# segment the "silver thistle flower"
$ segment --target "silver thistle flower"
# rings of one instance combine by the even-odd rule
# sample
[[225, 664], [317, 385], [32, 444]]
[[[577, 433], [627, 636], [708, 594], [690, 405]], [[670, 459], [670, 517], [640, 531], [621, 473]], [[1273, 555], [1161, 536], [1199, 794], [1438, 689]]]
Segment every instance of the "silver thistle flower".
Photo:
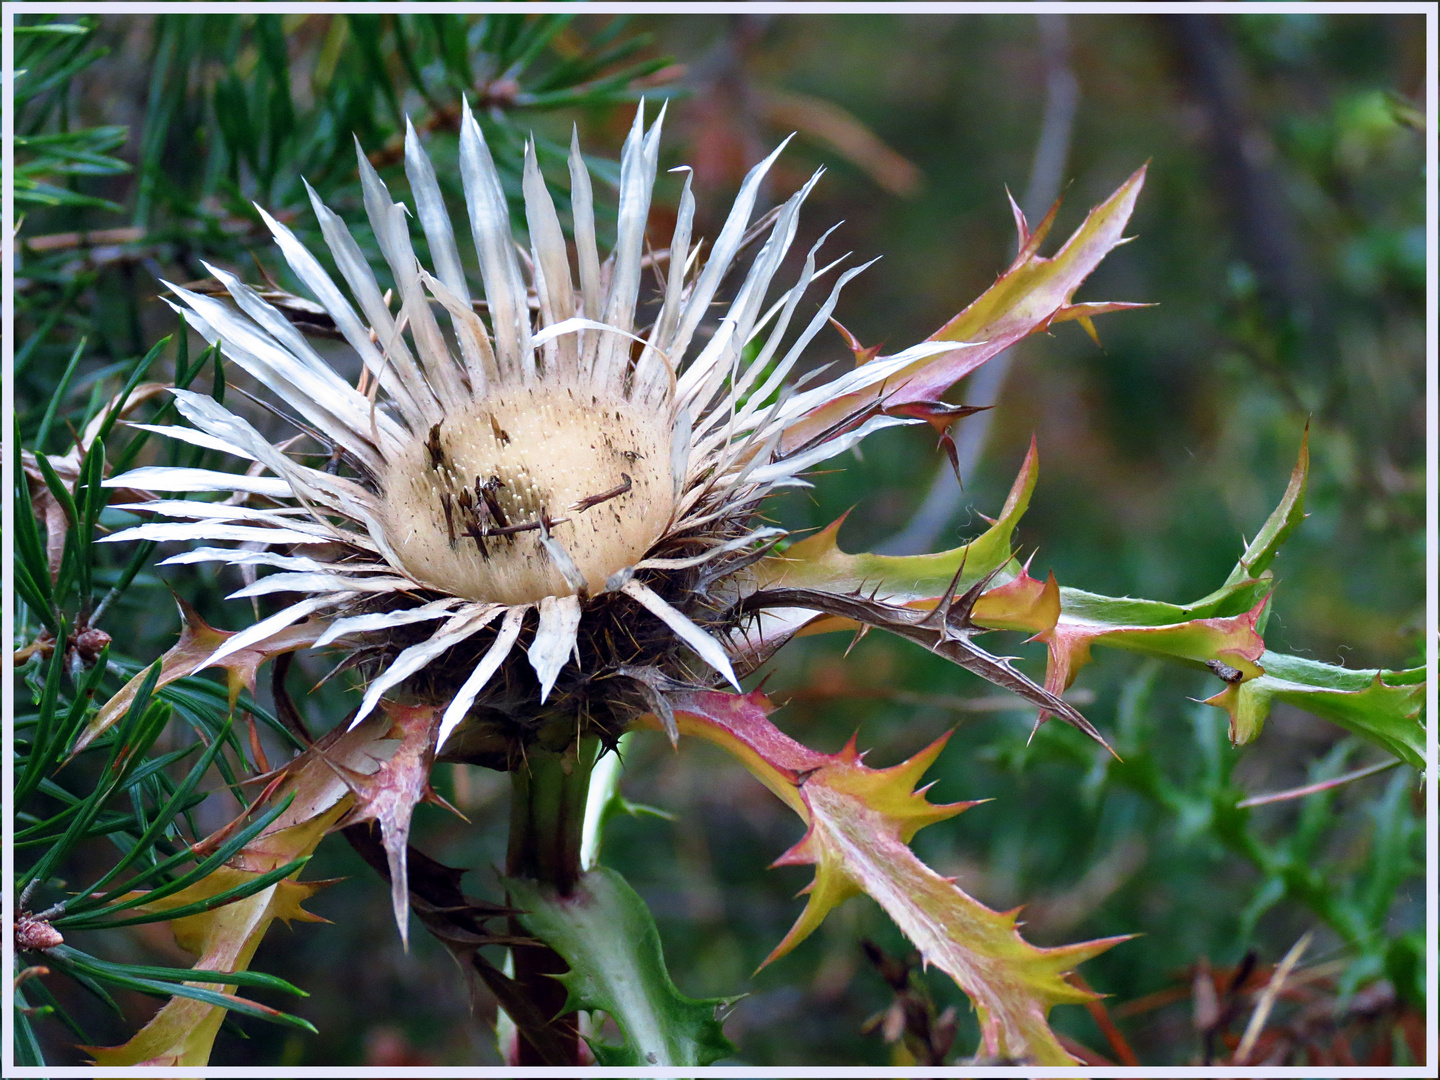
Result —
[[[214, 664], [310, 616], [329, 620], [315, 646], [354, 641], [371, 674], [353, 726], [395, 688], [445, 706], [435, 745], [475, 760], [524, 742], [542, 711], [584, 717], [608, 742], [672, 680], [737, 683], [736, 660], [748, 667], [772, 645], [816, 611], [830, 611], [902, 631], [1080, 725], [1072, 708], [970, 643], [964, 603], [917, 630], [907, 609], [863, 597], [794, 589], [773, 591], [771, 625], [759, 626], [765, 601], [743, 572], [781, 533], [752, 523], [757, 504], [777, 488], [805, 483], [800, 474], [885, 427], [922, 422], [940, 391], [1011, 341], [1052, 320], [1096, 313], [1066, 306], [1074, 286], [1119, 238], [1118, 230], [1073, 272], [1051, 308], [977, 342], [929, 340], [805, 388], [786, 382], [803, 351], [830, 318], [840, 290], [863, 266], [842, 272], [812, 318], [785, 344], [805, 292], [837, 263], [817, 269], [818, 241], [796, 281], [766, 305], [771, 283], [796, 234], [798, 214], [819, 173], [768, 217], [768, 233], [713, 332], [701, 345], [697, 333], [747, 240], [760, 186], [782, 146], [751, 170], [705, 259], [691, 236], [695, 205], [686, 174], [657, 316], [649, 327], [636, 326], [645, 229], [656, 172], [661, 119], [645, 130], [642, 104], [623, 150], [615, 251], [599, 261], [589, 173], [573, 140], [569, 164], [577, 276], [552, 200], [528, 146], [523, 181], [528, 246], [514, 239], [505, 196], [481, 131], [466, 106], [460, 132], [460, 169], [489, 322], [480, 319], [430, 158], [407, 125], [404, 166], [434, 265], [428, 271], [413, 253], [406, 210], [359, 153], [365, 209], [395, 286], [386, 293], [347, 227], [306, 185], [325, 239], [355, 304], [285, 226], [260, 210], [291, 269], [320, 304], [363, 364], [357, 386], [343, 380], [278, 309], [226, 270], [208, 266], [235, 305], [171, 284], [186, 322], [258, 381], [341, 466], [327, 470], [303, 464], [212, 398], [176, 388], [177, 408], [193, 427], [161, 426], [155, 431], [254, 463], [245, 474], [142, 466], [108, 483], [165, 492], [231, 492], [224, 503], [172, 499], [130, 505], [174, 520], [144, 524], [107, 538], [232, 542], [244, 547], [203, 546], [165, 560], [271, 568], [233, 597], [286, 593], [300, 598], [228, 639], [208, 660]], [[485, 714], [484, 735], [450, 740], [465, 719]]]

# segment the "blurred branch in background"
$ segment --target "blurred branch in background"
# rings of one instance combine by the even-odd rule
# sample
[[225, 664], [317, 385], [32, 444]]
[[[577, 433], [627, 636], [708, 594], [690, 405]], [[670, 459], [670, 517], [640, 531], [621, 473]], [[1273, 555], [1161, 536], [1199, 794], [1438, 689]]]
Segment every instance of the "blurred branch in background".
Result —
[[[1031, 224], [1039, 221], [1059, 196], [1067, 165], [1079, 96], [1079, 84], [1069, 64], [1070, 47], [1066, 16], [1058, 14], [1037, 15], [1040, 51], [1046, 76], [1046, 94], [1040, 132], [1021, 206]], [[962, 478], [972, 473], [982, 456], [994, 417], [993, 409], [957, 421], [950, 430], [956, 446], [956, 468], [943, 464], [937, 469], [925, 497], [903, 530], [880, 544], [876, 550], [884, 554], [905, 555], [933, 550], [960, 508], [963, 492], [955, 481], [955, 472]], [[963, 387], [966, 403], [975, 407], [998, 404], [1016, 352], [1014, 346], [997, 355], [968, 378]]]
[[1213, 170], [1232, 219], [1233, 235], [1242, 255], [1260, 281], [1262, 293], [1278, 317], [1318, 318], [1321, 314], [1314, 302], [1315, 282], [1302, 253], [1295, 217], [1276, 167], [1277, 152], [1269, 134], [1252, 117], [1251, 95], [1243, 62], [1224, 17], [1211, 14], [1171, 15], [1174, 44], [1183, 60], [1193, 92], [1205, 115]]
[[885, 191], [898, 197], [913, 197], [920, 189], [924, 181], [923, 175], [913, 163], [892, 149], [849, 112], [835, 104], [810, 95], [774, 87], [757, 87], [755, 92], [761, 114], [774, 130], [783, 131], [787, 128], [821, 143], [827, 150], [844, 158], [861, 169]]
[[[1226, 16], [1211, 14], [1181, 14], [1168, 17], [1169, 30], [1190, 91], [1203, 117], [1210, 165], [1229, 220], [1231, 240], [1239, 259], [1252, 272], [1260, 311], [1280, 349], [1248, 349], [1253, 362], [1265, 372], [1298, 415], [1329, 411], [1324, 399], [1339, 386], [1332, 378], [1328, 391], [1322, 381], [1319, 394], [1306, 394], [1293, 377], [1292, 354], [1312, 351], [1309, 367], [1322, 368], [1332, 365], [1335, 353], [1331, 325], [1311, 264], [1306, 260], [1295, 211], [1280, 172], [1279, 153], [1270, 133], [1255, 119], [1248, 73]], [[1303, 338], [1309, 349], [1294, 349], [1296, 338]]]
[[926, 179], [919, 167], [884, 141], [875, 131], [838, 103], [754, 75], [768, 31], [776, 24], [773, 14], [750, 14], [728, 17], [725, 31], [688, 70], [683, 82], [695, 95], [690, 114], [696, 183], [699, 187], [733, 185], [780, 139], [793, 134], [822, 148], [824, 158], [848, 161], [888, 194], [912, 199], [922, 191]]

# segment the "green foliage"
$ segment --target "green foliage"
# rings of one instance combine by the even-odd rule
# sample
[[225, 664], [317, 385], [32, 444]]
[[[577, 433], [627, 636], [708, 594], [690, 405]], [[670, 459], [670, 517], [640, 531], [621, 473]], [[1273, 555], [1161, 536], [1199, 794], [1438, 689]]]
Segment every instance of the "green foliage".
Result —
[[561, 954], [571, 970], [558, 977], [567, 989], [566, 1009], [605, 1013], [617, 1023], [625, 1040], [622, 1045], [611, 1045], [597, 1037], [587, 1040], [601, 1066], [709, 1065], [735, 1051], [721, 1029], [721, 1018], [733, 1002], [725, 998], [691, 999], [677, 990], [665, 966], [658, 930], [643, 900], [615, 871], [599, 867], [585, 875], [571, 896], [559, 897], [524, 879], [506, 879], [505, 884], [513, 903], [525, 912], [518, 918], [524, 928]]
[[[89, 980], [110, 985], [119, 989], [132, 990], [165, 1000], [177, 996], [224, 1007], [230, 1011], [315, 1033], [315, 1027], [305, 1020], [227, 993], [201, 985], [190, 985], [197, 977], [212, 976], [215, 983], [250, 986], [301, 996], [308, 996], [305, 992], [285, 981], [272, 976], [248, 972], [215, 972], [192, 968], [180, 969], [108, 963], [62, 944], [47, 951], [47, 961], [79, 981]], [[178, 917], [178, 910], [170, 917]]]
[[[665, 66], [662, 59], [631, 59], [648, 44], [644, 35], [625, 34], [623, 19], [612, 20], [601, 33], [558, 53], [556, 46], [574, 18], [565, 14], [525, 18], [511, 15], [401, 17], [352, 13], [332, 16], [162, 16], [157, 19], [150, 96], [162, 123], [146, 126], [135, 220], [146, 225], [160, 207], [189, 216], [198, 210], [212, 228], [224, 228], [204, 207], [214, 200], [230, 215], [256, 222], [251, 200], [281, 212], [306, 206], [301, 176], [328, 197], [355, 186], [353, 135], [380, 169], [398, 164], [406, 116], [421, 133], [454, 131], [464, 96], [479, 113], [497, 159], [518, 184], [521, 148], [536, 115], [560, 109], [599, 108], [639, 97], [635, 82]], [[204, 153], [206, 165], [199, 177], [176, 177], [163, 167], [164, 160], [184, 151]], [[536, 146], [543, 159], [563, 160], [565, 146], [543, 139]], [[446, 193], [459, 190], [443, 170]]]
[[77, 22], [62, 22], [57, 19], [17, 25], [15, 110], [17, 162], [14, 177], [16, 203], [20, 206], [121, 209], [116, 203], [77, 191], [74, 181], [81, 176], [108, 176], [128, 172], [131, 166], [109, 153], [125, 142], [126, 129], [113, 125], [76, 129], [69, 128], [69, 85], [76, 75], [107, 54], [104, 49], [94, 47], [89, 39], [96, 20], [84, 17]]
[[1266, 674], [1230, 688], [1210, 701], [1230, 711], [1237, 741], [1246, 742], [1255, 737], [1274, 703], [1285, 702], [1329, 720], [1383, 748], [1412, 767], [1422, 768], [1425, 760], [1424, 691], [1426, 668], [1420, 667], [1401, 671], [1352, 669], [1266, 651], [1258, 661]]
[[[1120, 759], [1097, 760], [1090, 782], [1094, 793], [1117, 786], [1136, 791], [1162, 808], [1178, 823], [1177, 838], [1187, 849], [1215, 845], [1248, 862], [1260, 875], [1238, 915], [1239, 942], [1252, 942], [1263, 915], [1286, 902], [1302, 905], [1345, 944], [1348, 963], [1340, 985], [1346, 995], [1383, 972], [1403, 975], [1395, 981], [1397, 991], [1415, 1001], [1423, 1000], [1423, 984], [1416, 981], [1416, 964], [1422, 964], [1423, 942], [1413, 933], [1397, 937], [1390, 932], [1390, 918], [1405, 882], [1424, 872], [1423, 825], [1408, 803], [1419, 777], [1412, 768], [1399, 768], [1380, 796], [1365, 809], [1370, 821], [1357, 866], [1355, 852], [1334, 849], [1333, 838], [1347, 829], [1334, 788], [1307, 795], [1294, 818], [1275, 829], [1273, 812], [1240, 806], [1246, 795], [1233, 776], [1239, 759], [1225, 750], [1214, 722], [1198, 711], [1191, 719], [1193, 738], [1190, 768], [1176, 778], [1159, 759], [1146, 735], [1145, 713], [1154, 708], [1155, 667], [1146, 664], [1127, 683], [1116, 746]], [[1328, 754], [1309, 763], [1306, 780], [1312, 785], [1339, 778], [1363, 745], [1354, 738], [1338, 741]]]
[[[21, 869], [16, 877], [21, 909], [62, 935], [146, 922], [167, 921], [206, 911], [251, 894], [298, 869], [297, 862], [196, 904], [116, 919], [113, 915], [177, 892], [208, 876], [283, 811], [283, 803], [222, 839], [207, 852], [188, 815], [211, 796], [197, 788], [213, 767], [233, 782], [233, 768], [220, 756], [226, 748], [237, 754], [243, 772], [254, 771], [241, 752], [223, 705], [189, 713], [198, 741], [167, 753], [156, 748], [176, 711], [153, 693], [159, 665], [152, 666], [121, 722], [70, 763], [69, 748], [106, 684], [108, 645], [87, 670], [77, 658], [78, 684], [67, 694], [66, 657], [76, 659], [75, 650], [57, 646], [46, 663], [38, 654], [28, 667], [35, 710], [16, 717], [15, 845]], [[31, 947], [53, 971], [64, 973], [119, 1013], [110, 992], [129, 989], [164, 998], [174, 994], [226, 1005], [245, 1015], [309, 1029], [308, 1021], [218, 990], [178, 985], [194, 973], [104, 960], [70, 946], [36, 938]], [[114, 850], [102, 875], [76, 890], [66, 879], [66, 866], [98, 840]], [[261, 975], [228, 977], [223, 982], [298, 993], [283, 980]], [[35, 1044], [30, 1013], [16, 1014], [23, 1043]], [[170, 771], [194, 755], [196, 759], [177, 783]], [[37, 994], [50, 994], [38, 980], [33, 984]], [[53, 1002], [41, 1007], [41, 1014], [57, 1009]], [[42, 912], [36, 900], [53, 899]]]

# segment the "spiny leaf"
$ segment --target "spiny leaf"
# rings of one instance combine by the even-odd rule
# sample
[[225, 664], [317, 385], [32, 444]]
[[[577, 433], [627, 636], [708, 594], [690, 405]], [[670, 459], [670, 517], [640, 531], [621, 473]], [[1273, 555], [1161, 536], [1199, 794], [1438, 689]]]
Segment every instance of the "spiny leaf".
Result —
[[835, 318], [831, 317], [829, 321], [841, 336], [847, 346], [853, 354], [855, 359], [855, 365], [858, 367], [873, 360], [880, 354], [883, 344], [878, 344], [871, 346], [864, 346], [856, 336]]
[[991, 288], [929, 338], [932, 342], [956, 342], [956, 348], [917, 360], [895, 372], [879, 386], [857, 391], [826, 403], [788, 429], [781, 450], [788, 450], [881, 400], [888, 408], [919, 401], [938, 401], [949, 388], [980, 365], [1031, 333], [1045, 330], [1054, 322], [1078, 319], [1084, 322], [1099, 314], [1147, 305], [1126, 303], [1072, 304], [1073, 293], [1111, 250], [1123, 242], [1122, 235], [1144, 182], [1146, 169], [1143, 165], [1103, 203], [1093, 209], [1079, 228], [1053, 257], [1042, 257], [1035, 252], [1049, 221], [1029, 237], [1021, 219], [1022, 245], [1018, 256]]
[[[846, 553], [838, 547], [838, 533], [845, 520], [844, 516], [814, 535], [797, 542], [781, 553], [768, 556], [755, 565], [758, 588], [776, 587], [817, 588], [840, 593], [858, 592], [900, 605], [920, 601], [931, 607], [963, 567], [957, 587], [964, 589], [1011, 561], [1013, 531], [1028, 507], [1038, 476], [1038, 456], [1034, 439], [998, 517], [985, 533], [965, 545], [933, 554], [909, 556]], [[806, 628], [808, 634], [855, 627], [851, 624], [827, 621]]]
[[887, 604], [853, 595], [838, 595], [823, 590], [779, 588], [754, 593], [744, 601], [747, 609], [798, 607], [838, 615], [862, 626], [878, 627], [922, 645], [931, 651], [1040, 707], [1043, 716], [1054, 713], [1104, 746], [1106, 741], [1076, 708], [1058, 696], [1061, 688], [1039, 686], [1004, 659], [993, 655], [973, 643], [970, 638], [979, 631], [969, 617], [978, 591], [984, 584], [984, 579], [959, 601], [948, 594], [939, 606], [927, 611]]
[[[967, 586], [999, 567], [1009, 578], [977, 597], [969, 618], [980, 628], [1027, 631], [1048, 647], [1045, 694], [1057, 699], [1091, 657], [1091, 645], [1101, 644], [1207, 668], [1231, 685], [1208, 701], [1231, 714], [1231, 739], [1238, 745], [1256, 737], [1274, 699], [1279, 698], [1349, 729], [1413, 764], [1423, 758], [1424, 728], [1417, 704], [1423, 699], [1423, 672], [1353, 671], [1266, 651], [1262, 636], [1275, 584], [1269, 568], [1279, 547], [1304, 518], [1303, 503], [1309, 461], [1308, 427], [1284, 495], [1221, 588], [1190, 604], [1107, 596], [1059, 586], [1051, 574], [1042, 583], [1008, 557], [1013, 531], [1028, 504], [1038, 471], [1034, 442], [998, 520], [971, 544], [933, 555], [898, 557], [842, 553], [835, 542], [840, 522], [757, 564], [756, 590], [791, 587], [835, 594], [865, 593], [920, 612], [936, 608], [946, 597], [948, 576], [963, 566], [960, 585]], [[849, 605], [861, 616], [875, 607], [854, 595], [839, 595], [807, 606], [832, 613], [821, 617], [789, 612], [785, 620], [761, 618], [757, 656], [785, 636], [854, 629], [861, 623], [835, 614], [838, 605]], [[876, 624], [908, 637], [910, 617], [890, 612]], [[1042, 704], [1041, 722], [1051, 710], [1021, 683], [1011, 688]], [[997, 674], [1019, 676], [1007, 666]]]
[[[242, 689], [254, 692], [256, 672], [263, 663], [277, 655], [308, 647], [318, 639], [329, 624], [313, 617], [282, 630], [246, 648], [230, 654], [216, 665], [226, 669], [230, 704], [232, 711]], [[213, 628], [183, 599], [176, 597], [183, 623], [179, 641], [162, 656], [158, 686], [162, 687], [210, 666], [206, 662], [233, 633]], [[137, 674], [100, 709], [77, 739], [71, 754], [79, 753], [123, 715], [142, 678]]]
[[1348, 669], [1266, 651], [1259, 659], [1264, 675], [1232, 684], [1205, 702], [1228, 712], [1232, 742], [1238, 746], [1256, 739], [1275, 700], [1285, 702], [1325, 718], [1375, 743], [1410, 765], [1423, 769], [1425, 757], [1425, 668], [1400, 671]]
[[[1026, 510], [1038, 476], [1038, 457], [1033, 441], [998, 517], [987, 531], [969, 543], [944, 552], [912, 556], [889, 556], [866, 553], [850, 554], [840, 550], [837, 540], [844, 516], [820, 532], [756, 562], [753, 589], [777, 586], [822, 589], [832, 592], [865, 595], [922, 609], [931, 608], [952, 582], [966, 589], [991, 572], [1012, 562], [1012, 536], [1017, 523]], [[787, 612], [763, 612], [740, 646], [738, 659], [752, 670], [791, 637], [845, 630], [860, 630], [862, 625], [840, 616], [793, 609]]]
[[[992, 655], [970, 641], [978, 626], [970, 620], [983, 596], [984, 582], [1008, 567], [1022, 579], [1027, 573], [1011, 557], [1012, 531], [1025, 511], [1038, 477], [1038, 455], [1034, 439], [998, 518], [979, 539], [950, 551], [924, 556], [849, 555], [840, 551], [835, 539], [840, 522], [758, 565], [759, 588], [742, 602], [749, 608], [809, 609], [828, 616], [807, 625], [803, 633], [818, 633], [847, 628], [880, 627], [919, 643], [972, 672], [1039, 705], [1044, 716], [1053, 712], [1104, 745], [1104, 740], [1088, 721], [1051, 686], [1039, 687], [1003, 659]], [[967, 593], [958, 606], [955, 594], [962, 587]]]
[[1074, 1064], [1048, 1027], [1046, 1017], [1053, 1004], [1086, 1002], [1094, 997], [1065, 981], [1065, 973], [1124, 938], [1105, 939], [1047, 950], [1026, 943], [1016, 931], [1016, 912], [998, 913], [986, 908], [918, 860], [907, 843], [925, 825], [954, 816], [975, 803], [930, 804], [915, 785], [943, 747], [943, 738], [902, 764], [878, 771], [865, 767], [852, 742], [835, 756], [814, 752], [784, 735], [766, 718], [773, 706], [759, 693], [690, 692], [671, 696], [680, 732], [708, 739], [730, 751], [807, 822], [806, 836], [776, 862], [815, 864], [816, 872], [805, 911], [766, 963], [797, 945], [841, 901], [862, 891], [876, 900], [917, 947], [925, 960], [947, 972], [975, 1004], [980, 1019], [984, 1052], [992, 1058], [1018, 1058], [1032, 1064]]
[[382, 701], [382, 708], [395, 725], [385, 736], [401, 740], [390, 759], [381, 761], [373, 772], [363, 773], [337, 762], [322, 754], [320, 760], [327, 762], [355, 793], [355, 805], [345, 820], [345, 826], [374, 821], [380, 826], [391, 881], [393, 913], [404, 945], [408, 951], [409, 893], [407, 871], [408, 838], [414, 807], [422, 800], [449, 806], [430, 786], [429, 777], [435, 754], [436, 736], [443, 710], [434, 706], [404, 706]]
[[1182, 621], [1168, 621], [1177, 609], [1172, 605], [1155, 605], [1126, 598], [1111, 598], [1058, 587], [1052, 573], [1043, 584], [1025, 573], [982, 596], [975, 606], [974, 620], [991, 628], [1029, 631], [1048, 648], [1046, 689], [1057, 696], [1072, 683], [1077, 671], [1090, 661], [1090, 645], [1098, 643], [1133, 651], [1187, 661], [1198, 666], [1213, 664], [1234, 679], [1257, 677], [1263, 670], [1257, 663], [1265, 647], [1256, 627], [1269, 601], [1264, 596], [1247, 612], [1231, 617], [1189, 618]]
[[1266, 572], [1282, 544], [1304, 519], [1304, 498], [1309, 466], [1308, 438], [1309, 426], [1307, 422], [1301, 442], [1297, 461], [1282, 499], [1240, 558], [1224, 584], [1230, 586], [1248, 579], [1256, 579]]
[[621, 1047], [590, 1039], [597, 1063], [603, 1066], [707, 1065], [734, 1052], [717, 1019], [728, 999], [692, 999], [677, 991], [665, 966], [658, 930], [642, 899], [614, 870], [600, 867], [585, 874], [570, 895], [562, 896], [527, 879], [506, 879], [504, 883], [514, 904], [524, 910], [518, 922], [561, 955], [571, 969], [559, 978], [569, 993], [564, 1010], [602, 1011], [615, 1020], [626, 1040]]

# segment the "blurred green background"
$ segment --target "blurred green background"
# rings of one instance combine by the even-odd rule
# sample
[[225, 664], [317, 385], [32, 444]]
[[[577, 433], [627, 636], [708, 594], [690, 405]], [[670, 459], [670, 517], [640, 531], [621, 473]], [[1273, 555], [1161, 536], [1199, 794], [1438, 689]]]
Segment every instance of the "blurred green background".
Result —
[[[402, 111], [428, 130], [437, 163], [452, 161], [460, 89], [482, 102], [499, 158], [531, 130], [558, 147], [576, 122], [588, 152], [614, 159], [632, 112], [616, 98], [671, 98], [661, 166], [694, 165], [701, 233], [713, 236], [744, 171], [791, 130], [799, 134], [773, 172], [766, 198], [782, 199], [822, 163], [829, 170], [806, 205], [796, 251], [842, 220], [827, 249], [884, 258], [847, 288], [835, 315], [864, 342], [894, 351], [924, 338], [989, 285], [1015, 252], [1006, 187], [1037, 216], [1062, 188], [1057, 241], [1143, 161], [1151, 166], [1130, 233], [1077, 297], [1157, 305], [1100, 320], [1101, 349], [1070, 324], [1015, 348], [1002, 384], [962, 388], [956, 400], [998, 404], [967, 443], [963, 494], [927, 429], [883, 432], [773, 512], [788, 528], [818, 528], [857, 505], [840, 538], [847, 551], [951, 546], [996, 513], [1033, 433], [1041, 478], [1018, 542], [1066, 586], [1183, 603], [1214, 589], [1282, 493], [1308, 419], [1312, 460], [1306, 523], [1279, 556], [1270, 648], [1354, 667], [1422, 664], [1424, 553], [1424, 25], [1420, 16], [1279, 14], [1233, 16], [750, 15], [610, 17], [585, 13], [541, 43], [521, 78], [480, 64], [484, 24], [474, 16], [104, 16], [21, 113], [23, 135], [115, 125], [95, 149], [131, 167], [68, 167], [46, 181], [73, 195], [21, 206], [14, 389], [28, 448], [80, 339], [87, 340], [44, 449], [57, 454], [131, 361], [177, 327], [157, 280], [196, 281], [203, 257], [258, 281], [257, 263], [287, 281], [248, 201], [255, 198], [313, 238], [301, 174], [351, 221], [361, 217], [350, 132], [370, 151], [394, 147]], [[1193, 703], [1220, 688], [1216, 679], [1103, 651], [1077, 681], [1078, 702], [1125, 759], [1121, 765], [1058, 724], [1026, 741], [1032, 718], [973, 678], [905, 643], [873, 633], [845, 656], [848, 640], [806, 639], [779, 656], [767, 683], [784, 730], [816, 749], [836, 750], [857, 727], [872, 765], [893, 764], [952, 727], [956, 733], [933, 771], [935, 800], [994, 800], [919, 836], [920, 855], [992, 908], [1026, 904], [1027, 937], [1040, 944], [1141, 933], [1083, 968], [1142, 1062], [1183, 1065], [1208, 1053], [1191, 998], [1197, 971], [1273, 964], [1309, 929], [1313, 998], [1280, 1009], [1300, 1062], [1338, 1046], [1403, 1064], [1423, 992], [1422, 806], [1415, 772], [1404, 767], [1310, 799], [1236, 813], [1234, 802], [1381, 760], [1337, 728], [1281, 705], [1258, 743], [1232, 750], [1223, 713]], [[625, 765], [624, 795], [672, 814], [617, 819], [603, 851], [652, 906], [678, 986], [696, 996], [745, 994], [726, 1026], [744, 1064], [891, 1063], [901, 1051], [865, 1024], [894, 1000], [859, 942], [905, 957], [904, 941], [869, 900], [850, 901], [790, 957], [752, 974], [798, 913], [805, 869], [765, 869], [801, 832], [792, 814], [716, 749], [639, 736]], [[422, 933], [401, 953], [384, 887], [339, 839], [322, 846], [306, 877], [345, 877], [310, 904], [333, 924], [274, 931], [254, 963], [311, 991], [294, 1009], [321, 1029], [312, 1037], [246, 1021], [220, 1038], [212, 1065], [498, 1063], [491, 1033], [475, 1024], [451, 959]], [[422, 806], [412, 843], [472, 873], [467, 888], [488, 897], [503, 851], [508, 785], [499, 774], [441, 765], [436, 784], [474, 823]], [[192, 566], [145, 570], [101, 623], [128, 657], [149, 662], [178, 630], [162, 581], [227, 629], [250, 621], [248, 606], [219, 599], [239, 582]], [[112, 959], [185, 964], [163, 925], [86, 944]], [[153, 1005], [122, 997], [130, 1028], [58, 981], [53, 990], [102, 1043], [122, 1041]], [[588, 54], [625, 76], [604, 93], [570, 93], [552, 73]], [[975, 1046], [965, 998], [943, 978], [918, 975], [939, 1009], [956, 1004], [961, 1031], [951, 1059]], [[1084, 1008], [1054, 1012], [1056, 1028], [1104, 1056], [1115, 1052]], [[300, 700], [314, 728], [332, 725], [348, 706], [337, 684]], [[662, 174], [649, 241], [667, 243], [679, 179]], [[49, 1061], [83, 1061], [63, 1027], [40, 1025]], [[1320, 905], [1285, 866], [1316, 869], [1335, 901]], [[849, 360], [838, 335], [812, 346], [813, 363]], [[307, 657], [290, 680], [297, 694], [329, 667]], [[1015, 639], [1007, 647], [1038, 677], [1044, 653]], [[381, 171], [403, 193], [397, 155]]]

